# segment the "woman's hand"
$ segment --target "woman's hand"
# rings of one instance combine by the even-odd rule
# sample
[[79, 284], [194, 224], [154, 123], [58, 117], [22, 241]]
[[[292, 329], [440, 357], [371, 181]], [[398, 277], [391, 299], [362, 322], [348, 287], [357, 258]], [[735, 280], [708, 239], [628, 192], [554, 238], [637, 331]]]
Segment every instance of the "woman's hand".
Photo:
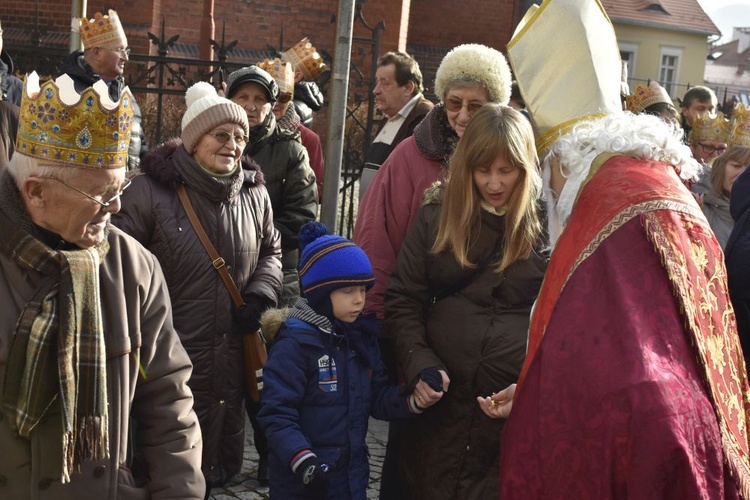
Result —
[[442, 383], [439, 391], [434, 390], [428, 382], [420, 378], [414, 389], [413, 394], [417, 404], [422, 409], [427, 408], [435, 404], [442, 398], [444, 393], [448, 391], [450, 380], [447, 374], [444, 370], [437, 370], [441, 377]]
[[512, 384], [503, 390], [488, 397], [477, 397], [477, 400], [482, 411], [490, 418], [507, 418], [511, 412], [514, 394], [516, 389], [516, 384]]

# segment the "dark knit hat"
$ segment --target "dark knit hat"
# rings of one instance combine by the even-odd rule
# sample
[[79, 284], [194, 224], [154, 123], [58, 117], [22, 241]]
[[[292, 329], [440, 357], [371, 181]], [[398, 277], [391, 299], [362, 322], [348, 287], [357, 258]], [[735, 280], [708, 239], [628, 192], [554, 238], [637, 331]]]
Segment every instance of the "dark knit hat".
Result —
[[364, 251], [351, 241], [341, 236], [330, 234], [324, 224], [312, 221], [301, 227], [299, 238], [302, 251], [299, 263], [299, 272], [301, 288], [311, 307], [317, 312], [327, 316], [331, 313], [329, 295], [333, 290], [353, 286], [364, 286], [368, 289], [374, 285], [374, 276], [370, 262]]

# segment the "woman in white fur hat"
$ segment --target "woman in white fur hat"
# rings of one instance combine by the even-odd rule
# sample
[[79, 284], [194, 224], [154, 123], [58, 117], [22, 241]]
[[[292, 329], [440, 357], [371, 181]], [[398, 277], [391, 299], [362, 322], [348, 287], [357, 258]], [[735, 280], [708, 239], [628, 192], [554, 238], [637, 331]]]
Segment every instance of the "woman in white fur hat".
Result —
[[[202, 468], [208, 487], [222, 485], [240, 470], [243, 459], [245, 421], [242, 346], [243, 335], [257, 331], [261, 312], [268, 307], [276, 305], [281, 288], [280, 235], [273, 225], [271, 205], [260, 168], [242, 155], [249, 131], [247, 115], [242, 107], [218, 95], [210, 84], [201, 81], [186, 92], [187, 111], [182, 119], [182, 135], [156, 148], [147, 155], [141, 164], [142, 175], [136, 177], [122, 201], [121, 211], [113, 220], [117, 226], [137, 239], [156, 256], [163, 268], [172, 301], [174, 323], [194, 367], [190, 383], [204, 440]], [[236, 308], [229, 293], [197, 235], [178, 196], [178, 189], [184, 188], [209, 239], [224, 261], [246, 305], [241, 309]]]
[[[486, 103], [508, 104], [511, 88], [511, 72], [505, 57], [497, 50], [478, 44], [465, 44], [454, 48], [443, 59], [436, 73], [435, 92], [440, 101], [415, 129], [414, 134], [398, 145], [377, 172], [360, 203], [354, 232], [353, 240], [365, 250], [372, 262], [376, 283], [367, 295], [366, 312], [375, 312], [380, 320], [384, 320], [384, 295], [406, 234], [417, 216], [425, 190], [434, 183], [446, 177], [450, 158], [458, 142], [475, 113]], [[393, 479], [396, 472], [394, 443], [399, 440], [396, 429], [399, 425], [392, 423], [381, 485], [381, 499], [398, 499], [404, 496], [400, 481]], [[387, 338], [382, 345], [383, 356], [391, 371], [395, 372], [393, 348]]]

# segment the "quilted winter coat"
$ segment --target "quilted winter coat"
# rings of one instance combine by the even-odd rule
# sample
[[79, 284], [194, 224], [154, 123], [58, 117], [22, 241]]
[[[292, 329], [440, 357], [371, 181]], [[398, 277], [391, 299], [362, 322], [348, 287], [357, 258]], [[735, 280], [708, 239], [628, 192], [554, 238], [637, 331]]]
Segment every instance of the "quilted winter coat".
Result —
[[141, 165], [143, 175], [137, 176], [122, 198], [122, 209], [113, 220], [118, 227], [133, 236], [156, 255], [163, 268], [172, 302], [175, 327], [194, 367], [189, 385], [195, 397], [195, 410], [199, 419], [204, 440], [203, 471], [209, 484], [220, 485], [240, 470], [243, 458], [245, 421], [242, 346], [243, 329], [234, 310], [232, 299], [191, 225], [177, 195], [176, 183], [184, 183], [191, 201], [209, 238], [226, 263], [235, 283], [248, 303], [259, 300], [275, 306], [281, 288], [280, 237], [273, 225], [272, 210], [259, 167], [248, 162], [232, 176], [222, 178], [209, 175], [187, 152], [177, 139], [148, 153]]
[[[403, 244], [385, 298], [386, 331], [395, 345], [397, 358], [407, 385], [415, 386], [423, 369], [433, 367], [445, 370], [450, 378], [449, 391], [417, 421], [407, 421], [400, 443], [399, 466], [410, 499], [441, 500], [498, 499], [499, 442], [504, 420], [487, 418], [477, 403], [476, 396], [488, 396], [517, 381], [525, 355], [531, 307], [540, 289], [547, 262], [541, 252], [533, 252], [528, 259], [516, 262], [498, 274], [490, 264], [473, 279], [474, 269], [462, 268], [450, 253], [432, 254], [430, 250], [436, 238], [442, 197], [442, 187], [429, 188], [425, 194], [426, 204], [422, 207]], [[482, 210], [480, 229], [468, 256], [474, 264], [488, 259], [503, 242], [505, 234], [505, 217]]]

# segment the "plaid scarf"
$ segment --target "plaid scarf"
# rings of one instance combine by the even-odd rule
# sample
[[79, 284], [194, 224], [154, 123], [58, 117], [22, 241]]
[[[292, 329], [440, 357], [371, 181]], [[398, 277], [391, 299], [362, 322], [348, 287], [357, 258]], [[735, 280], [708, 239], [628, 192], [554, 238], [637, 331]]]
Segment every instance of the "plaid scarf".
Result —
[[[20, 267], [29, 271], [31, 276], [42, 276], [35, 285], [37, 289], [20, 316], [8, 355], [3, 396], [11, 428], [26, 439], [59, 396], [62, 416], [62, 445], [63, 449], [62, 482], [68, 483], [72, 472], [80, 472], [83, 460], [99, 460], [109, 458], [106, 360], [99, 288], [99, 265], [110, 247], [107, 241], [91, 249], [55, 252], [26, 231], [4, 211], [0, 209], [0, 234], [4, 235], [0, 244], [0, 251], [13, 258]], [[2, 205], [7, 206], [7, 198]]]
[[292, 136], [297, 135], [301, 120], [297, 114], [293, 104], [289, 104], [285, 113], [281, 118], [277, 120], [277, 125], [281, 130], [285, 134]]

